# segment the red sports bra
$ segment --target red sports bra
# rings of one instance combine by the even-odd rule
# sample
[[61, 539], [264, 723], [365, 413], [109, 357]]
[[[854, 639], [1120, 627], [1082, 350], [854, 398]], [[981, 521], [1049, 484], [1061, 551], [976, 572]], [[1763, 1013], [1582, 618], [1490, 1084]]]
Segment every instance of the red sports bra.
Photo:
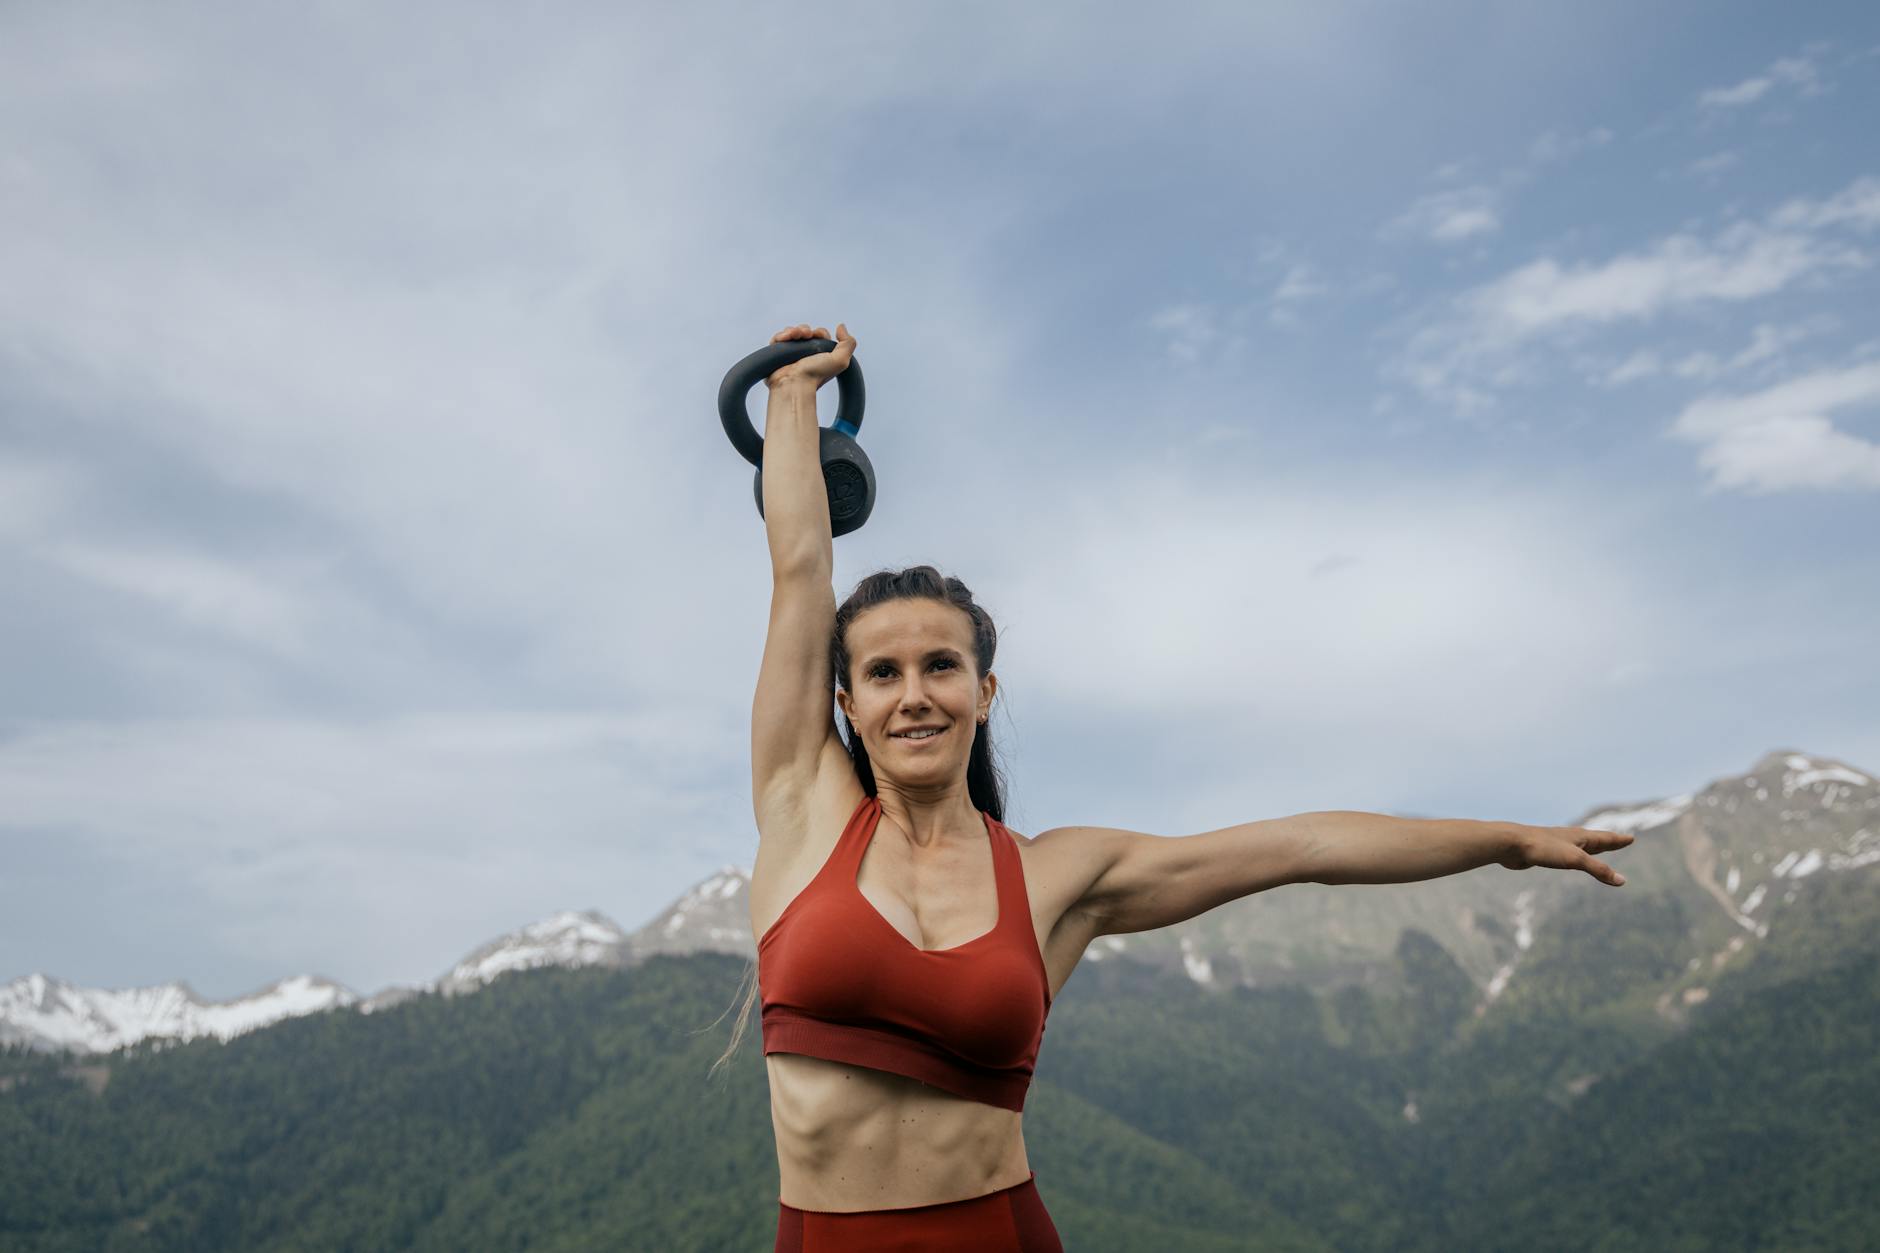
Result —
[[878, 797], [863, 797], [823, 867], [757, 942], [763, 1052], [800, 1054], [900, 1074], [966, 1098], [1022, 1111], [1052, 998], [1032, 922], [1017, 842], [1003, 825], [981, 810], [991, 844], [1000, 913], [992, 931], [949, 949], [925, 951], [912, 944], [875, 910], [855, 883], [861, 862], [882, 816]]

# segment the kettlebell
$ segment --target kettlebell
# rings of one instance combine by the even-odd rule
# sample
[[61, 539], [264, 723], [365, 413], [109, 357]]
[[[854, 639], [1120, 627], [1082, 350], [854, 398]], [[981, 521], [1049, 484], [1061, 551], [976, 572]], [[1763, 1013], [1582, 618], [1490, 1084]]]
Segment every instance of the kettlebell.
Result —
[[[865, 388], [860, 362], [852, 357], [847, 367], [834, 378], [838, 391], [838, 410], [830, 428], [820, 428], [819, 450], [833, 537], [856, 530], [864, 524], [872, 511], [876, 489], [873, 467], [854, 437], [859, 433], [865, 406]], [[763, 518], [762, 465], [763, 439], [757, 433], [745, 403], [749, 390], [780, 368], [812, 355], [832, 351], [838, 346], [834, 340], [815, 338], [784, 341], [765, 345], [733, 365], [721, 383], [718, 406], [723, 428], [736, 450], [757, 469], [753, 487], [759, 514]]]

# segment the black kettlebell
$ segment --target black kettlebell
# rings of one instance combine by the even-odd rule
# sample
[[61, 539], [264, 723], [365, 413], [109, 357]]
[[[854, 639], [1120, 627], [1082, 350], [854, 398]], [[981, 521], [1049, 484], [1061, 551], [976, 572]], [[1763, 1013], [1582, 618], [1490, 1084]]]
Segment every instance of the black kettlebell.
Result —
[[[851, 357], [849, 364], [834, 380], [838, 389], [838, 407], [832, 426], [820, 429], [819, 452], [828, 501], [832, 538], [861, 528], [872, 511], [876, 491], [875, 476], [867, 456], [853, 437], [859, 433], [865, 406], [864, 382], [859, 361]], [[757, 468], [754, 489], [758, 511], [763, 518], [762, 466], [763, 440], [757, 433], [745, 403], [749, 389], [782, 367], [812, 355], [836, 350], [836, 341], [815, 338], [782, 341], [764, 346], [736, 363], [723, 378], [717, 402], [724, 430], [737, 451]]]

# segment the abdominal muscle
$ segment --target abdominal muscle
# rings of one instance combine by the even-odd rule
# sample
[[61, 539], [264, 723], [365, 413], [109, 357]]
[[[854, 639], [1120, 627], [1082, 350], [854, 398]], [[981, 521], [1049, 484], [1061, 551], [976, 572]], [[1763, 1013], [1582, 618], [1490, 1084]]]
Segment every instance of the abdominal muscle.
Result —
[[902, 1075], [795, 1054], [766, 1054], [781, 1182], [780, 1201], [797, 1209], [840, 1212], [910, 1207], [968, 1199], [1025, 1182], [1031, 1176], [1022, 1135], [1022, 1113], [958, 1097]]

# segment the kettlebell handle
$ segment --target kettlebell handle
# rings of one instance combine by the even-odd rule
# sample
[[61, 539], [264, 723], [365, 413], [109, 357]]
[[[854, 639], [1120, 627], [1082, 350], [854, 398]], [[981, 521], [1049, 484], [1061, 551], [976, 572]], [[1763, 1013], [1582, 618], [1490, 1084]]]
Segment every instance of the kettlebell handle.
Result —
[[[732, 444], [747, 461], [761, 469], [763, 443], [748, 412], [747, 397], [750, 389], [780, 368], [816, 354], [835, 351], [836, 342], [828, 339], [808, 339], [777, 342], [758, 349], [732, 366], [721, 383], [718, 400], [721, 422]], [[837, 413], [831, 425], [853, 439], [859, 432], [865, 406], [865, 387], [859, 363], [852, 357], [845, 370], [834, 378], [838, 391]]]
[[[821, 429], [819, 450], [830, 507], [832, 535], [842, 535], [861, 526], [873, 508], [875, 486], [872, 468], [854, 437], [859, 434], [866, 402], [864, 380], [859, 361], [851, 357], [849, 364], [835, 379], [838, 391], [837, 413], [830, 427]], [[837, 342], [819, 338], [784, 341], [765, 345], [733, 365], [723, 378], [717, 399], [721, 423], [734, 448], [757, 469], [754, 491], [760, 518], [763, 514], [761, 485], [763, 444], [749, 413], [746, 400], [750, 389], [780, 368], [812, 355], [834, 351]]]

